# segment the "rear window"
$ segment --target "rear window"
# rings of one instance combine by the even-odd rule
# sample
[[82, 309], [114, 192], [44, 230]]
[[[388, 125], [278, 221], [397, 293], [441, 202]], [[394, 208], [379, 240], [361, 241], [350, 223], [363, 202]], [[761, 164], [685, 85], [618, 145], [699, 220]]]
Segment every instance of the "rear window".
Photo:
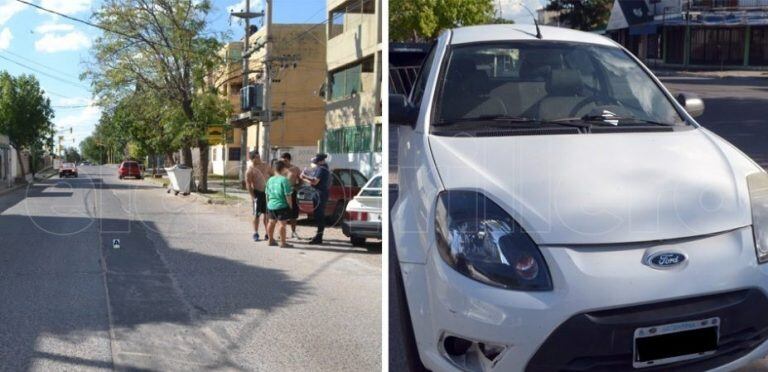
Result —
[[124, 167], [129, 167], [133, 168], [134, 167], [138, 167], [138, 163], [134, 162], [125, 162], [124, 165]]
[[371, 196], [380, 197], [382, 196], [381, 181], [381, 177], [377, 176], [371, 180], [371, 181], [366, 187], [362, 189], [359, 195], [362, 196]]
[[75, 164], [73, 163], [63, 163], [63, 167], [66, 168], [71, 168], [75, 167]]

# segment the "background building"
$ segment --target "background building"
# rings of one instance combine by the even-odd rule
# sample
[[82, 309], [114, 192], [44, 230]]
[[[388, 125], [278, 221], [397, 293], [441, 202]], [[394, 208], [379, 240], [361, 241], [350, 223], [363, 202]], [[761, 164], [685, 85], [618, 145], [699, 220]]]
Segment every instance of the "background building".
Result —
[[[272, 151], [271, 159], [275, 159], [282, 151], [290, 151], [298, 164], [307, 163], [317, 150], [323, 135], [325, 105], [319, 91], [325, 79], [326, 67], [326, 49], [322, 42], [325, 36], [323, 28], [305, 24], [272, 24], [270, 31], [272, 38], [270, 63], [272, 67], [272, 84], [271, 89], [273, 121], [269, 127], [270, 147]], [[220, 53], [227, 56], [225, 63], [213, 77], [220, 94], [227, 96], [232, 105], [234, 117], [241, 113], [240, 92], [242, 85], [242, 64], [243, 42], [234, 42], [226, 45]], [[240, 147], [241, 129], [233, 128], [225, 144], [211, 146], [209, 172], [219, 175], [237, 176], [242, 155]], [[250, 84], [264, 83], [265, 48], [261, 48], [249, 57]], [[253, 122], [247, 129], [247, 143], [248, 151], [260, 149], [264, 138], [265, 127]], [[263, 28], [252, 34], [250, 40], [252, 46], [265, 42], [265, 32]]]
[[326, 103], [325, 123], [326, 127], [323, 143], [323, 150], [328, 153], [333, 167], [356, 169], [369, 176], [379, 171], [382, 163], [381, 87], [382, 75], [382, 65], [381, 0], [328, 0], [327, 5], [329, 22], [326, 29], [327, 45], [327, 80], [325, 92]]
[[631, 51], [641, 59], [672, 66], [731, 67], [743, 67], [768, 68], [768, 0], [615, 0], [607, 29], [608, 35]]

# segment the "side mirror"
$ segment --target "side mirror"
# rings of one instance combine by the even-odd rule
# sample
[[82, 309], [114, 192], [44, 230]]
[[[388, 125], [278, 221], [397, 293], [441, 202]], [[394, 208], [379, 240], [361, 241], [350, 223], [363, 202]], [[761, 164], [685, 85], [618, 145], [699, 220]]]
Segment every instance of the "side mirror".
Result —
[[405, 125], [413, 127], [416, 121], [418, 113], [415, 107], [413, 107], [405, 96], [401, 94], [389, 94], [389, 120], [391, 125]]
[[695, 118], [701, 116], [704, 112], [705, 106], [703, 100], [698, 96], [694, 94], [690, 93], [681, 93], [677, 96], [677, 100], [690, 115]]

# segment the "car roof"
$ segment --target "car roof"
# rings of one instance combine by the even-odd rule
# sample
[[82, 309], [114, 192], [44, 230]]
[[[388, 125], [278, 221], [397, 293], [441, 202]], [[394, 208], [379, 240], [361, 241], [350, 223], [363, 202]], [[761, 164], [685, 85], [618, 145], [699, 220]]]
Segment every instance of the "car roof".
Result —
[[[519, 40], [528, 40], [537, 41], [536, 34], [536, 29], [534, 25], [526, 24], [503, 24], [499, 25], [481, 25], [464, 27], [452, 29], [451, 44], [460, 44], [476, 42]], [[540, 26], [542, 37], [541, 41], [559, 41], [587, 43], [606, 46], [619, 47], [614, 41], [606, 37], [593, 33], [563, 28], [546, 26]]]

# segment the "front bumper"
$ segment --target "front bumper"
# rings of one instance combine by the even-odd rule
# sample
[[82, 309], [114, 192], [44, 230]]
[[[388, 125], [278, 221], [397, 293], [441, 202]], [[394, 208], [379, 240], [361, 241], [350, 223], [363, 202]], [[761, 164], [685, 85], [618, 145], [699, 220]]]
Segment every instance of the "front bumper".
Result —
[[[579, 371], [632, 370], [632, 332], [637, 328], [706, 318], [712, 315], [721, 317], [722, 327], [720, 347], [715, 355], [642, 370], [698, 370], [744, 364], [765, 354], [765, 342], [768, 332], [768, 298], [768, 265], [757, 265], [751, 228], [746, 227], [721, 234], [669, 242], [628, 244], [617, 247], [540, 247], [552, 275], [554, 290], [549, 292], [521, 292], [494, 288], [468, 278], [448, 267], [433, 248], [426, 265], [401, 263], [412, 321], [421, 359], [432, 370], [460, 370], [443, 354], [440, 342], [445, 335], [456, 335], [472, 340], [506, 346], [505, 351], [491, 363], [484, 363], [485, 371], [516, 371], [573, 370]], [[657, 270], [642, 264], [643, 257], [649, 253], [671, 248], [688, 256], [687, 264], [669, 270]]]

